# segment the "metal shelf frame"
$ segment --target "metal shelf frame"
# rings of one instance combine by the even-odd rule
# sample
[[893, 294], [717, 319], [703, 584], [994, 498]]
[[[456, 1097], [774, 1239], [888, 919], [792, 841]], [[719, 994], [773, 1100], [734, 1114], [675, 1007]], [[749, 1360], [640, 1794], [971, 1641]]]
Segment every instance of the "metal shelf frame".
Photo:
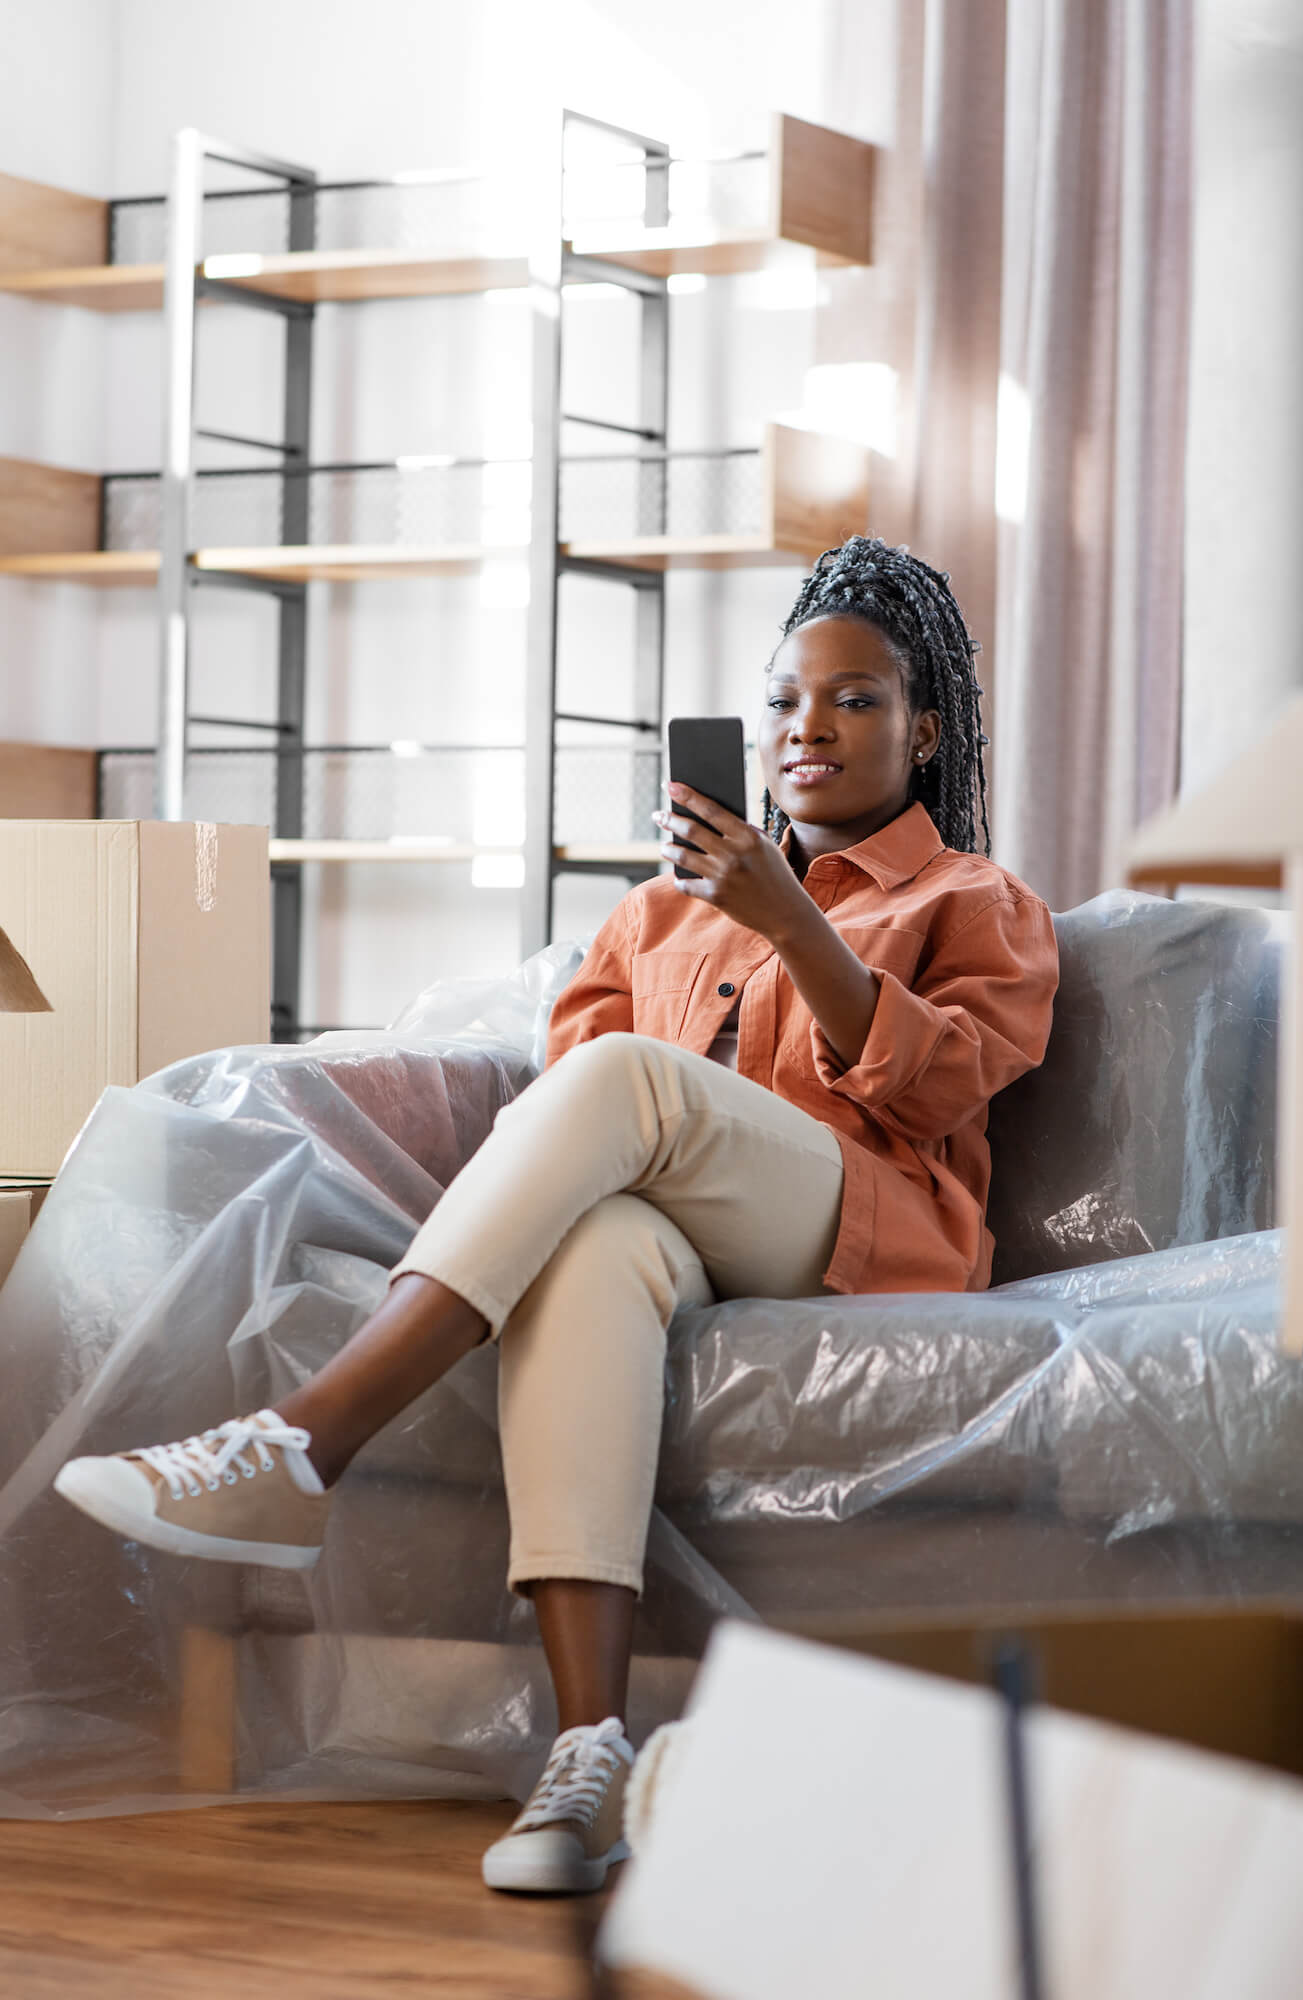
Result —
[[[167, 381], [160, 497], [159, 690], [154, 809], [160, 819], [184, 818], [187, 757], [194, 728], [225, 727], [275, 733], [277, 766], [273, 833], [278, 841], [300, 841], [303, 833], [303, 741], [307, 591], [303, 582], [201, 569], [192, 561], [197, 442], [212, 437], [276, 457], [271, 473], [312, 470], [310, 426], [314, 306], [204, 276], [201, 244], [205, 166], [216, 161], [258, 175], [290, 196], [290, 252], [315, 248], [315, 201], [323, 187], [313, 170], [186, 129], [176, 136], [166, 209], [165, 342]], [[562, 425], [571, 421], [633, 438], [648, 457], [668, 457], [668, 283], [665, 278], [571, 252], [565, 238], [566, 142], [580, 125], [627, 144], [644, 177], [643, 223], [654, 228], [669, 221], [670, 148], [662, 141], [567, 110], [559, 122], [550, 170], [556, 207], [531, 256], [533, 453], [526, 719], [526, 823], [521, 947], [527, 954], [551, 940], [554, 880], [561, 871], [619, 873], [634, 881], [655, 870], [648, 862], [567, 860], [555, 841], [557, 725], [569, 722], [616, 726], [659, 741], [663, 730], [665, 572], [566, 556], [559, 537]], [[279, 314], [287, 326], [282, 422], [276, 439], [250, 438], [199, 427], [195, 419], [196, 308], [205, 297]], [[262, 591], [279, 601], [277, 700], [273, 722], [195, 714], [190, 705], [191, 592], [205, 584]], [[634, 423], [615, 423], [561, 410], [561, 369], [565, 285], [583, 281], [620, 285], [639, 301], [639, 404]], [[557, 706], [562, 575], [568, 571], [636, 591], [633, 717], [581, 716]], [[298, 1029], [302, 910], [301, 869], [274, 865], [273, 1030], [292, 1039]], [[291, 546], [308, 542], [308, 480], [286, 477], [282, 539]], [[667, 530], [664, 484], [638, 529], [653, 536]]]
[[[273, 733], [277, 771], [273, 833], [279, 842], [303, 841], [306, 590], [303, 565], [257, 570], [245, 561], [222, 569], [197, 561], [193, 528], [197, 481], [262, 471], [283, 481], [282, 545], [292, 553], [309, 542], [309, 476], [314, 472], [381, 471], [382, 465], [313, 466], [310, 431], [314, 304], [205, 274], [201, 240], [206, 163], [220, 161], [258, 177], [267, 187], [230, 191], [233, 200], [262, 191], [289, 195], [289, 253], [315, 251], [318, 196], [339, 186], [384, 187], [388, 182], [329, 183], [302, 166], [186, 130], [177, 136], [167, 205], [164, 298], [167, 394], [160, 496], [160, 648], [156, 807], [159, 818], [184, 817], [186, 761], [192, 730], [219, 726]], [[534, 187], [543, 204], [528, 256], [533, 425], [526, 672], [524, 882], [521, 903], [521, 946], [526, 955], [551, 942], [557, 876], [599, 872], [636, 882], [657, 871], [641, 827], [629, 827], [607, 856], [571, 853], [557, 839], [557, 733], [570, 724], [613, 729], [655, 746], [659, 790], [664, 719], [666, 567], [632, 560], [624, 549], [569, 551], [560, 529], [564, 426], [575, 424], [628, 441], [623, 455], [668, 466], [669, 451], [669, 276], [611, 252], [577, 250], [567, 232], [567, 174], [571, 142], [581, 130], [617, 144], [619, 165], [641, 173], [642, 228], [659, 231], [669, 225], [671, 152], [666, 141], [566, 109], [540, 149]], [[252, 438], [196, 425], [194, 402], [197, 307], [207, 297], [282, 316], [286, 333], [282, 420], [275, 438]], [[190, 612], [192, 591], [203, 584], [268, 592], [278, 603], [277, 701], [271, 722], [195, 714], [190, 707]], [[562, 408], [562, 379], [567, 287], [585, 282], [620, 287], [638, 303], [637, 409], [618, 421]], [[581, 714], [560, 702], [567, 575], [634, 591], [634, 652], [629, 715]], [[274, 878], [273, 1020], [277, 1032], [292, 1037], [299, 1021], [301, 869], [277, 863]], [[635, 536], [665, 543], [668, 533], [668, 479], [640, 481]], [[260, 454], [263, 465], [198, 471], [195, 446], [202, 437]], [[432, 173], [430, 183], [478, 177]]]
[[[643, 171], [643, 224], [657, 228], [669, 222], [670, 149], [666, 142], [571, 110], [564, 110], [551, 159], [539, 163], [554, 193], [554, 213], [540, 233], [530, 260], [533, 390], [533, 458], [526, 706], [525, 872], [521, 908], [521, 950], [526, 957], [552, 941], [555, 883], [560, 872], [614, 873], [636, 882], [656, 869], [627, 862], [575, 864], [558, 855], [556, 836], [556, 767], [558, 723], [572, 718], [558, 707], [563, 575], [581, 574], [635, 590], [635, 649], [631, 717], [584, 716], [583, 720], [653, 735], [659, 747], [663, 735], [665, 608], [665, 573], [566, 555], [561, 544], [559, 509], [562, 426], [575, 419], [561, 407], [565, 285], [585, 281], [619, 285], [639, 301], [639, 405], [634, 423], [616, 424], [582, 416], [577, 421], [639, 439], [653, 454], [668, 452], [669, 366], [669, 281], [638, 269], [576, 254], [567, 243], [565, 194], [568, 140], [580, 128], [626, 143]], [[667, 524], [664, 486], [652, 509], [656, 519], [639, 522], [639, 533], [664, 534]]]
[[[192, 727], [233, 726], [276, 731], [275, 837], [300, 838], [303, 809], [303, 745], [307, 592], [303, 583], [204, 573], [190, 563], [196, 467], [195, 385], [197, 308], [204, 296], [275, 313], [285, 320], [283, 412], [278, 440], [243, 442], [279, 453], [287, 462], [309, 458], [314, 307], [206, 279], [200, 271], [205, 165], [210, 161], [230, 165], [273, 182], [289, 194], [291, 249], [306, 251], [314, 248], [316, 176], [311, 169], [219, 140], [188, 127], [176, 135], [168, 197], [164, 317], [166, 381], [160, 509], [158, 737], [155, 776], [155, 814], [160, 819], [184, 819], [186, 763]], [[203, 584], [251, 589], [272, 595], [278, 602], [277, 700], [274, 723], [195, 716], [190, 707], [191, 593]], [[272, 1029], [292, 1040], [299, 1014], [303, 880], [299, 868], [273, 867]], [[289, 481], [285, 494], [286, 532], [307, 539], [307, 484]]]

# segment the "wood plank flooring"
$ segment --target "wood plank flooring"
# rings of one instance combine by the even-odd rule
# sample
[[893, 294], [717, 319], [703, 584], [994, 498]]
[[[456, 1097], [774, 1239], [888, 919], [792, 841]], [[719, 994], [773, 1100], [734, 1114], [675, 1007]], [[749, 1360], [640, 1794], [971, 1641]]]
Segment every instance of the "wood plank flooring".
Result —
[[594, 1992], [587, 1955], [608, 1894], [566, 1899], [507, 1897], [484, 1889], [479, 1872], [481, 1850], [509, 1824], [514, 1806], [444, 1802], [240, 1806], [65, 1823], [0, 1821], [0, 1993], [7, 1999], [192, 2000], [230, 1994], [249, 2000], [361, 2000], [405, 1994], [488, 1996], [508, 2000], [583, 2000]]

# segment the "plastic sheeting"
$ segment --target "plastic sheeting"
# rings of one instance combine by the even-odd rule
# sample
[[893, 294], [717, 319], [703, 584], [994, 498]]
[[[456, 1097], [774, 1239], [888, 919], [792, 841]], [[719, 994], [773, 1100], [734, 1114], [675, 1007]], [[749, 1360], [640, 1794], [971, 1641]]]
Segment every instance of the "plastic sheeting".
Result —
[[[305, 1049], [244, 1049], [198, 1058], [102, 1100], [74, 1148], [0, 1299], [0, 1809], [11, 1816], [123, 1811], [229, 1796], [524, 1795], [551, 1732], [550, 1704], [529, 1608], [504, 1589], [507, 1528], [495, 1423], [496, 1352], [480, 1350], [375, 1439], [339, 1487], [322, 1563], [307, 1576], [189, 1562], [117, 1540], [52, 1495], [49, 1482], [67, 1456], [183, 1435], [281, 1395], [335, 1351], [373, 1307], [415, 1227], [540, 1059], [548, 1009], [581, 954], [556, 946], [509, 979], [434, 986], [381, 1035], [327, 1036]], [[1278, 1243], [1270, 1219], [1277, 926], [1261, 914], [1117, 894], [1059, 919], [1064, 981], [1046, 1069], [998, 1099], [992, 1129], [1005, 1286], [988, 1294], [734, 1302], [681, 1314], [671, 1332], [661, 1473], [636, 1645], [631, 1724], [636, 1736], [675, 1711], [716, 1614], [782, 1618], [856, 1607], [1303, 1591], [1303, 1375], [1276, 1350]]]

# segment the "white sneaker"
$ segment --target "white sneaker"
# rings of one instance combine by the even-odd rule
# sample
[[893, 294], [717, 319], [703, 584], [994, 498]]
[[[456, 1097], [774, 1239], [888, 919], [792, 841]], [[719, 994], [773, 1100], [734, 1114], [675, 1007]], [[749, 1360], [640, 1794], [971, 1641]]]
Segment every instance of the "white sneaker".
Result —
[[627, 1858], [630, 1849], [622, 1836], [622, 1794], [635, 1756], [619, 1718], [609, 1717], [598, 1725], [578, 1725], [557, 1738], [540, 1779], [507, 1835], [492, 1845], [483, 1856], [483, 1879], [489, 1888], [538, 1893], [583, 1893], [601, 1888], [609, 1865]]
[[330, 1498], [308, 1456], [309, 1432], [287, 1424], [270, 1409], [185, 1440], [102, 1457], [78, 1457], [64, 1466], [54, 1481], [56, 1491], [90, 1517], [128, 1539], [181, 1555], [294, 1569], [310, 1568], [320, 1556]]

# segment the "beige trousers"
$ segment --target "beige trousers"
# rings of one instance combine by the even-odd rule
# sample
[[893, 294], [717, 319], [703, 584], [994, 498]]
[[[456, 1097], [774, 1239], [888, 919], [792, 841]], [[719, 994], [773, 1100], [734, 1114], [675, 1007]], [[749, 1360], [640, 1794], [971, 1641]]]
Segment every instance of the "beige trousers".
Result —
[[612, 1032], [572, 1049], [499, 1113], [492, 1133], [449, 1187], [392, 1276], [417, 1273], [436, 1278], [472, 1304], [501, 1339], [500, 1431], [511, 1528], [509, 1583], [518, 1590], [543, 1577], [586, 1578], [640, 1589], [661, 1432], [666, 1330], [675, 1308], [727, 1296], [798, 1297], [819, 1295], [838, 1229], [843, 1173], [838, 1143], [830, 1130], [765, 1088], [698, 1055], [646, 1036]]

